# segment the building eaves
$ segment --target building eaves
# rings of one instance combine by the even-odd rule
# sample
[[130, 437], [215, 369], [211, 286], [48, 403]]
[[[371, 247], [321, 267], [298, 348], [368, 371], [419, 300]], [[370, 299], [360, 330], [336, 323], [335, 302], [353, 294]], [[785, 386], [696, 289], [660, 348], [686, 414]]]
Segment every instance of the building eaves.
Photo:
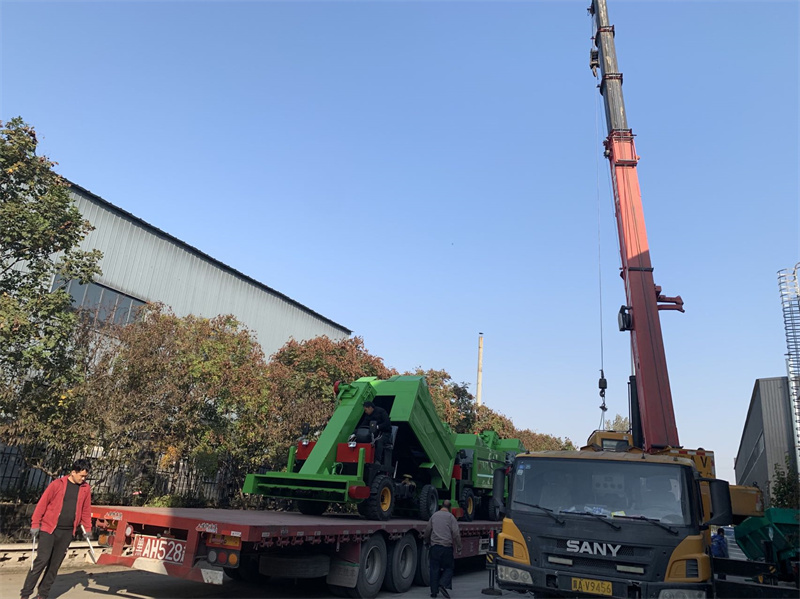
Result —
[[62, 176], [62, 177], [71, 187], [88, 196], [93, 200], [101, 204], [109, 210], [116, 213], [173, 242], [189, 252], [242, 279], [271, 294], [280, 298], [301, 310], [339, 329], [348, 335], [352, 334], [351, 330], [311, 309], [297, 301], [239, 271], [227, 265], [185, 242], [181, 240], [106, 200], [94, 193]]

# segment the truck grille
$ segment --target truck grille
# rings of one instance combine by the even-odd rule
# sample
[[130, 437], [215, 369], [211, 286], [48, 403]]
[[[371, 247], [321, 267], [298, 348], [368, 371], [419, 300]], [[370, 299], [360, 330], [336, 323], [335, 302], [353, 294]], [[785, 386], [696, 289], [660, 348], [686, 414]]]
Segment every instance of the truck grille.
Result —
[[553, 568], [553, 564], [564, 564], [564, 560], [571, 560], [572, 566], [561, 566], [559, 570], [566, 571], [573, 568], [587, 574], [595, 574], [599, 576], [619, 576], [621, 572], [617, 567], [622, 566], [641, 568], [643, 573], [626, 572], [625, 577], [633, 579], [646, 579], [654, 558], [653, 549], [648, 547], [620, 543], [621, 547], [616, 551], [616, 555], [586, 554], [568, 550], [566, 539], [540, 538], [540, 566], [544, 568]]

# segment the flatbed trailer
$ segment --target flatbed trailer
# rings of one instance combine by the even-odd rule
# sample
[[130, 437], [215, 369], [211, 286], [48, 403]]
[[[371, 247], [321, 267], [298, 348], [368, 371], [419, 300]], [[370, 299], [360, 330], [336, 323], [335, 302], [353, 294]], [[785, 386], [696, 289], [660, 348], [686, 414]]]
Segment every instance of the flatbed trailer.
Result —
[[[382, 589], [399, 593], [405, 592], [414, 584], [423, 586], [429, 584], [428, 549], [421, 541], [426, 522], [418, 519], [366, 520], [355, 515], [331, 514], [316, 516], [280, 511], [227, 510], [223, 509], [94, 506], [92, 510], [95, 535], [99, 546], [105, 549], [98, 555], [98, 564], [117, 565], [212, 584], [223, 584], [225, 576], [254, 582], [268, 577], [307, 578], [325, 577], [331, 591], [339, 596], [374, 597]], [[458, 522], [463, 543], [459, 558], [487, 554], [491, 536], [499, 531], [499, 521]]]

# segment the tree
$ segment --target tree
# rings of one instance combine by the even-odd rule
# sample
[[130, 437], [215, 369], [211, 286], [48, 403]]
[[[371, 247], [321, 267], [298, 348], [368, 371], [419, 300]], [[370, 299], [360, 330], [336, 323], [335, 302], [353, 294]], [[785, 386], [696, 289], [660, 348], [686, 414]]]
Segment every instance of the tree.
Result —
[[156, 469], [173, 469], [185, 461], [211, 475], [227, 465], [241, 487], [242, 476], [264, 461], [264, 440], [269, 434], [266, 374], [267, 366], [262, 351], [249, 330], [228, 314], [209, 319], [195, 316], [178, 317], [161, 304], [149, 304], [144, 307], [135, 322], [124, 326], [107, 324], [102, 333], [112, 340], [89, 370], [85, 383], [79, 390], [85, 397], [87, 408], [100, 416], [97, 443], [104, 448], [103, 462], [110, 467], [123, 466], [136, 468], [144, 484], [153, 480]]
[[336, 381], [350, 382], [366, 375], [385, 379], [397, 374], [395, 370], [386, 367], [382, 358], [371, 355], [367, 350], [361, 337], [348, 338], [335, 341], [324, 335], [305, 341], [289, 340], [269, 361], [268, 394], [270, 400], [269, 411], [270, 432], [265, 442], [267, 448], [268, 468], [279, 469], [285, 466], [289, 448], [300, 436], [303, 423], [308, 423], [312, 435], [321, 432], [335, 409], [334, 385]]
[[605, 429], [618, 432], [626, 432], [630, 431], [630, 422], [628, 417], [624, 417], [617, 413], [613, 421], [609, 420], [605, 420]]
[[771, 487], [771, 496], [770, 507], [776, 507], [796, 509], [800, 509], [800, 475], [792, 464], [788, 453], [785, 457], [785, 468], [775, 463], [774, 476]]
[[68, 183], [52, 170], [56, 163], [43, 156], [36, 156], [37, 138], [34, 129], [18, 117], [0, 126], [0, 272], [0, 434], [7, 444], [18, 444], [33, 439], [51, 438], [55, 446], [65, 440], [53, 435], [54, 430], [73, 430], [67, 437], [73, 441], [75, 428], [81, 420], [83, 412], [70, 397], [69, 391], [78, 379], [70, 343], [77, 316], [71, 308], [71, 299], [63, 286], [52, 282], [75, 279], [85, 284], [100, 272], [98, 264], [102, 254], [98, 251], [80, 251], [79, 244], [93, 228], [82, 216], [70, 199]]

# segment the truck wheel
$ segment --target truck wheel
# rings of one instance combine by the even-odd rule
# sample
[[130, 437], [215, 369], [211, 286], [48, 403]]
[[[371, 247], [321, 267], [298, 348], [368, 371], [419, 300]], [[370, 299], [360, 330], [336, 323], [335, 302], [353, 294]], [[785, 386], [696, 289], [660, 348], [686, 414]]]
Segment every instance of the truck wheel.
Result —
[[436, 489], [431, 485], [427, 484], [422, 487], [417, 500], [417, 505], [420, 519], [427, 521], [438, 509], [438, 494]]
[[430, 573], [429, 550], [430, 546], [423, 543], [418, 544], [418, 556], [414, 578], [414, 584], [419, 586], [430, 587]]
[[348, 590], [350, 597], [357, 598], [374, 598], [380, 590], [383, 583], [387, 568], [387, 550], [386, 543], [382, 535], [377, 533], [370, 536], [361, 546], [359, 565], [359, 570], [356, 587]]
[[364, 501], [364, 508], [366, 517], [371, 520], [390, 520], [393, 511], [395, 502], [395, 493], [394, 484], [391, 478], [385, 475], [377, 475], [371, 486], [370, 497]]
[[389, 592], [398, 593], [404, 593], [411, 588], [415, 577], [418, 559], [417, 554], [417, 544], [413, 534], [407, 533], [395, 542], [390, 544], [387, 551], [387, 568], [383, 588]]
[[296, 500], [297, 509], [303, 514], [308, 515], [318, 516], [324, 513], [327, 509], [329, 505], [327, 502], [308, 500]]
[[473, 490], [469, 487], [465, 487], [460, 494], [459, 503], [464, 512], [462, 518], [463, 521], [469, 522], [474, 521], [476, 509], [476, 499]]

